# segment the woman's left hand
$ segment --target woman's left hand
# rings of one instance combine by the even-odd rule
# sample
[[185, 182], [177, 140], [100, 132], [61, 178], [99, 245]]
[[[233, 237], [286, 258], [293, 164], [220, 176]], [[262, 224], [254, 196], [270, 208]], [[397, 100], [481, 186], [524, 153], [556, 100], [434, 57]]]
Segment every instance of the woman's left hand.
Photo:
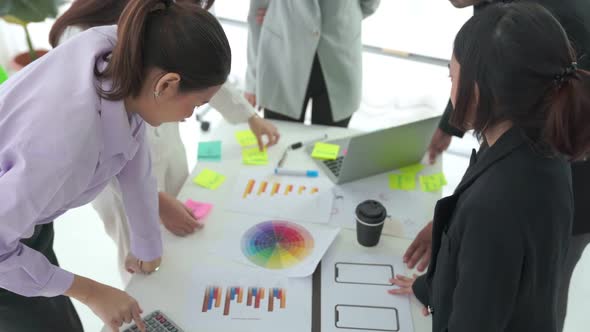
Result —
[[[388, 290], [388, 293], [394, 295], [413, 295], [413, 285], [418, 275], [414, 274], [412, 278], [407, 277], [402, 275], [395, 275], [397, 276], [389, 281], [393, 284], [399, 286], [399, 288], [395, 289]], [[422, 313], [424, 316], [428, 316], [429, 312], [427, 308], [423, 306]]]
[[273, 124], [268, 121], [261, 118], [257, 115], [253, 115], [248, 121], [250, 128], [254, 134], [257, 138], [258, 144], [260, 151], [264, 151], [265, 145], [263, 139], [264, 136], [267, 136], [268, 140], [266, 147], [269, 147], [277, 144], [280, 138], [280, 135], [277, 129]]

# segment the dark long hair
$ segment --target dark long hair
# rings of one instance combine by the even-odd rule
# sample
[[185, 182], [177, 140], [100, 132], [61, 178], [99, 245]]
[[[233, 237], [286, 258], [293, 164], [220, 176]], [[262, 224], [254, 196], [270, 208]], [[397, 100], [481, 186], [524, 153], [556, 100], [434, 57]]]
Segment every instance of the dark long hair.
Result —
[[[95, 71], [96, 76], [100, 79], [112, 80], [112, 88], [108, 91], [98, 91], [102, 97], [111, 100], [120, 100], [130, 96], [139, 96], [148, 68], [158, 68], [164, 71], [177, 73], [181, 76], [180, 91], [194, 91], [225, 83], [231, 68], [231, 52], [228, 40], [219, 22], [204, 8], [202, 1], [176, 0], [129, 0], [118, 21], [118, 41], [110, 56], [106, 69], [101, 72]], [[211, 5], [214, 1], [208, 1], [207, 6]]]
[[78, 26], [83, 28], [87, 28], [104, 25], [112, 25], [117, 23], [120, 15], [129, 0], [75, 0], [67, 11], [56, 20], [51, 29], [49, 36], [49, 41], [52, 47], [56, 47], [66, 28], [73, 26]]
[[590, 150], [590, 73], [576, 68], [576, 54], [563, 28], [554, 16], [540, 5], [525, 2], [491, 5], [470, 19], [460, 30], [455, 40], [454, 55], [461, 67], [455, 109], [451, 116], [451, 124], [464, 129], [466, 116], [474, 103], [476, 85], [479, 93], [473, 125], [476, 134], [480, 135], [488, 128], [503, 121], [508, 120], [521, 129], [534, 144], [547, 144], [556, 152], [564, 154], [575, 160], [584, 157]]

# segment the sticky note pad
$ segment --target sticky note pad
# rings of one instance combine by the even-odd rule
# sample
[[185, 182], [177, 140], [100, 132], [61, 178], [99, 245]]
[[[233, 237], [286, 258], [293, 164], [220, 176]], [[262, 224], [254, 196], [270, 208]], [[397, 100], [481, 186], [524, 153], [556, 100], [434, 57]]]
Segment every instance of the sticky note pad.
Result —
[[203, 161], [217, 161], [221, 160], [221, 149], [222, 141], [212, 141], [210, 142], [200, 142], [198, 148], [198, 160]]
[[338, 158], [340, 147], [339, 145], [318, 142], [316, 143], [312, 152], [312, 157], [317, 159], [326, 160], [334, 160]]
[[239, 131], [235, 133], [236, 138], [238, 142], [242, 147], [246, 147], [256, 145], [258, 144], [257, 138], [251, 130], [242, 130], [244, 131]]
[[225, 181], [226, 177], [218, 173], [208, 169], [204, 169], [198, 176], [193, 179], [194, 183], [208, 189], [215, 190]]
[[419, 164], [416, 164], [404, 167], [399, 169], [402, 173], [412, 174], [416, 174], [423, 170], [425, 166], [421, 164], [417, 163]]
[[443, 173], [438, 173], [433, 175], [421, 176], [419, 177], [419, 181], [421, 186], [421, 190], [425, 192], [432, 192], [440, 190], [443, 186], [447, 184], [446, 178]]
[[389, 174], [389, 185], [391, 189], [397, 190], [401, 190], [410, 191], [416, 189], [416, 181], [415, 174], [411, 173], [404, 174]]
[[264, 151], [260, 151], [258, 147], [254, 148], [248, 149], [246, 149], [242, 151], [242, 155], [243, 163], [247, 165], [267, 165], [268, 163], [268, 155], [266, 151], [266, 148]]
[[193, 216], [195, 217], [200, 224], [204, 224], [204, 223], [203, 219], [208, 215], [213, 207], [213, 205], [208, 203], [199, 202], [189, 199], [185, 202], [185, 206], [186, 206], [193, 212]]

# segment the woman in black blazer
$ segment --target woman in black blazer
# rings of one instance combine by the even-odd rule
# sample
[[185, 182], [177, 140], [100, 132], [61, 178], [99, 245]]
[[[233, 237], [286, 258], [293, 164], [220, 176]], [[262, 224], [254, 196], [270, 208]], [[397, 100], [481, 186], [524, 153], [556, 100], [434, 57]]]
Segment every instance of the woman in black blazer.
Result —
[[[565, 263], [562, 268], [561, 281], [559, 285], [558, 302], [559, 327], [557, 331], [562, 331], [567, 310], [569, 286], [574, 269], [580, 259], [583, 252], [590, 242], [590, 180], [590, 161], [571, 163], [574, 200], [574, 210], [573, 228]], [[562, 25], [577, 52], [578, 69], [590, 70], [590, 1], [586, 0], [527, 0], [541, 5], [552, 12]], [[429, 151], [431, 160], [449, 146], [452, 135], [462, 137], [465, 132], [450, 125], [448, 121], [453, 107], [449, 101], [438, 129], [433, 136]], [[405, 257], [409, 267], [413, 268], [419, 261], [418, 270], [423, 271], [429, 263], [430, 238], [424, 239], [431, 236], [431, 224], [429, 223], [425, 231], [414, 242], [408, 250]], [[474, 6], [474, 15], [480, 15], [488, 5], [495, 3], [509, 2], [513, 0], [449, 0], [453, 5], [459, 8]]]
[[510, 3], [490, 6], [465, 24], [456, 37], [451, 67], [453, 112], [450, 121], [456, 127], [466, 130], [474, 129], [482, 141], [479, 151], [473, 153], [470, 165], [454, 194], [438, 202], [434, 212], [432, 258], [427, 274], [414, 280], [400, 276], [392, 281], [402, 288], [391, 292], [397, 294], [414, 293], [433, 315], [433, 331], [438, 332], [529, 332], [553, 332], [557, 330], [557, 292], [571, 231], [574, 208], [569, 161], [583, 158], [590, 150], [590, 98], [586, 92], [590, 90], [590, 73], [577, 68], [576, 55], [561, 25], [545, 8], [531, 3]]

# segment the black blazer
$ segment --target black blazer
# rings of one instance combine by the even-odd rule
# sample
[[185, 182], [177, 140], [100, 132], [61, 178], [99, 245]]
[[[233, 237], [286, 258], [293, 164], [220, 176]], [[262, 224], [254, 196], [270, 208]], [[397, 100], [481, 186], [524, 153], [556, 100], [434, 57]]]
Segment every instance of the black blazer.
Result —
[[[563, 26], [577, 52], [579, 68], [586, 70], [590, 70], [590, 0], [533, 0], [538, 4], [542, 5], [553, 13]], [[578, 162], [572, 164], [572, 172], [574, 188], [575, 210], [573, 228], [573, 235], [590, 233], [590, 184], [590, 162]], [[465, 133], [449, 124], [450, 113], [452, 112], [452, 105], [449, 100], [447, 107], [439, 124], [439, 128], [448, 134], [460, 137]], [[486, 13], [483, 10], [490, 3], [502, 2], [506, 0], [491, 0], [474, 7], [474, 14]]]
[[427, 274], [418, 278], [412, 287], [418, 299], [433, 310], [433, 332], [556, 332], [556, 298], [561, 269], [571, 232], [573, 213], [573, 198], [569, 163], [561, 158], [547, 158], [536, 152], [526, 140], [519, 129], [513, 128], [504, 134], [491, 148], [481, 149], [478, 155], [473, 154], [471, 163], [454, 194], [439, 201], [435, 209], [433, 231], [432, 259]]

